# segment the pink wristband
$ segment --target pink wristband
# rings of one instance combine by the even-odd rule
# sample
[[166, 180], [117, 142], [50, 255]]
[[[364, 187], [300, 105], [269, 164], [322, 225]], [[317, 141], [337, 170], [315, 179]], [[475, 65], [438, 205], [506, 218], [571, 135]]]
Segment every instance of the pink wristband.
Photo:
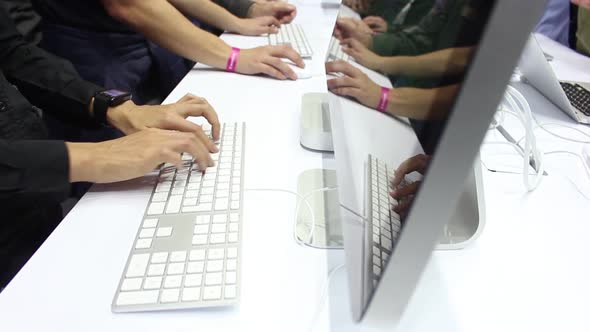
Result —
[[226, 71], [231, 72], [235, 72], [237, 63], [238, 55], [239, 57], [240, 49], [238, 48], [232, 47], [231, 50], [230, 56], [229, 56], [226, 68]]
[[377, 110], [381, 112], [386, 112], [390, 96], [389, 94], [391, 89], [385, 87], [381, 87], [381, 95], [380, 100], [377, 106]]

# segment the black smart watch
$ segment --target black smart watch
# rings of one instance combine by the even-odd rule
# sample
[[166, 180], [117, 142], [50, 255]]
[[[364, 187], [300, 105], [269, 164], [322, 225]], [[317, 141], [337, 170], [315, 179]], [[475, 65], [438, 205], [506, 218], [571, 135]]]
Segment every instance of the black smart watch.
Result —
[[96, 121], [102, 124], [107, 125], [107, 119], [106, 115], [109, 107], [115, 107], [131, 99], [132, 97], [131, 93], [126, 92], [114, 89], [111, 89], [97, 92], [94, 97], [93, 110], [93, 114]]

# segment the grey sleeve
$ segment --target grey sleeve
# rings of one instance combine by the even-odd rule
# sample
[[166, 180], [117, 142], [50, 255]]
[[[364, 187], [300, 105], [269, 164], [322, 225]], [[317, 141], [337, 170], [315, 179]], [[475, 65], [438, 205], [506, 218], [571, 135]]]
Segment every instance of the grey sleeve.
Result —
[[215, 3], [222, 7], [226, 9], [233, 14], [238, 17], [243, 18], [247, 17], [248, 12], [250, 8], [254, 3], [254, 1], [246, 0], [214, 0]]

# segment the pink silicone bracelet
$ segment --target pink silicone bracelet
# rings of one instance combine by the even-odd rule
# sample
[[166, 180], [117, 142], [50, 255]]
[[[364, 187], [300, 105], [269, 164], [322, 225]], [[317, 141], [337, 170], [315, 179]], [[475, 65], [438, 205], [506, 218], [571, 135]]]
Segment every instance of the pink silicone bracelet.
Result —
[[381, 95], [379, 103], [377, 107], [377, 110], [381, 112], [386, 112], [390, 96], [389, 94], [391, 90], [391, 89], [385, 87], [381, 87]]
[[240, 49], [238, 48], [232, 47], [231, 50], [230, 56], [229, 56], [226, 68], [226, 71], [231, 72], [235, 72], [237, 63], [238, 55], [239, 57]]

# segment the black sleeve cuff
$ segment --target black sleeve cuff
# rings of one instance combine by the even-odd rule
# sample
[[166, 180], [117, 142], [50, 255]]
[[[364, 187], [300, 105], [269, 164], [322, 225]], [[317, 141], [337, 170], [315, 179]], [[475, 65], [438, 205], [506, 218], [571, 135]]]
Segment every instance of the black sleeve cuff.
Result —
[[69, 158], [65, 143], [61, 141], [30, 141], [24, 140], [9, 142], [0, 140], [0, 167], [2, 175], [0, 179], [0, 196], [15, 194], [42, 193], [50, 193], [63, 198], [67, 197], [70, 189], [69, 176]]

